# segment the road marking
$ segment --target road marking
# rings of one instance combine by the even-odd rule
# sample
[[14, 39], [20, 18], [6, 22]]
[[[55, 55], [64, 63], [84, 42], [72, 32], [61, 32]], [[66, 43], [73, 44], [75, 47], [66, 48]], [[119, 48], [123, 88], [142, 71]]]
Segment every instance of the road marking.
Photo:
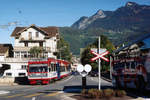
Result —
[[23, 96], [26, 98], [28, 98], [41, 95], [42, 94], [44, 93], [36, 93], [34, 94], [30, 94], [32, 95]]
[[44, 96], [43, 97], [55, 96], [60, 93], [58, 92], [53, 92], [55, 93], [51, 93]]
[[32, 100], [36, 100], [36, 98], [34, 97], [32, 97]]
[[17, 94], [13, 95], [4, 97], [5, 98], [11, 98], [24, 95], [25, 94]]
[[63, 83], [73, 78], [73, 76], [70, 76], [70, 77], [64, 80], [60, 81], [59, 82], [59, 83]]

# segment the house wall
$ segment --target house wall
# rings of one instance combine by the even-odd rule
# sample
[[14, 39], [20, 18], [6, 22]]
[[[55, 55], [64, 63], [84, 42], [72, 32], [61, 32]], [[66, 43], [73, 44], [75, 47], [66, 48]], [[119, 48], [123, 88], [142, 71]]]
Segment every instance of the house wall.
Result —
[[[39, 47], [40, 46], [39, 43], [40, 42], [28, 42], [28, 47], [25, 48], [23, 47], [25, 47], [25, 43], [20, 41], [23, 40], [30, 40], [32, 39], [33, 41], [36, 40], [43, 41], [43, 48], [46, 48], [47, 53], [48, 52], [47, 56], [48, 54], [48, 57], [52, 57], [56, 58], [53, 54], [53, 52], [56, 52], [57, 48], [57, 41], [56, 36], [54, 37], [48, 38], [50, 39], [45, 39], [45, 34], [44, 34], [37, 30], [31, 27], [32, 28], [29, 28], [25, 31], [23, 31], [18, 39], [15, 39], [14, 48], [15, 51], [20, 51], [22, 47], [23, 49], [24, 48], [24, 52], [25, 51], [28, 51], [31, 50], [26, 48], [30, 48], [35, 46]], [[36, 36], [36, 32], [38, 32], [39, 36], [37, 38]], [[16, 57], [15, 53], [14, 52], [14, 57]], [[30, 33], [31, 31], [31, 35], [29, 35]], [[18, 48], [19, 46], [20, 50]], [[48, 48], [50, 49], [47, 49]]]
[[[19, 38], [20, 39], [15, 39], [15, 40], [14, 46], [24, 47], [24, 43], [20, 43], [21, 40], [31, 40], [29, 39], [36, 40], [44, 40], [44, 36], [45, 37], [43, 33], [40, 32], [33, 28], [30, 28], [26, 30], [27, 31], [22, 32]], [[39, 43], [30, 43], [29, 42], [28, 47], [39, 46]], [[36, 37], [36, 32], [38, 32], [39, 36], [40, 37]], [[32, 35], [31, 34], [31, 38], [30, 39], [29, 35], [30, 31]]]

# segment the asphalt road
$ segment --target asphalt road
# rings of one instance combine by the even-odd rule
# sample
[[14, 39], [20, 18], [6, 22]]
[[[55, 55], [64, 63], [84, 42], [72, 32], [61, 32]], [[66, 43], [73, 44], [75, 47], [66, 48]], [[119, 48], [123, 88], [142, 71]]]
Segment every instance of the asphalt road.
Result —
[[[73, 92], [78, 92], [82, 87], [81, 88], [82, 83], [82, 79], [80, 75], [75, 75], [77, 76], [70, 76], [64, 79], [48, 85], [23, 85], [9, 86], [3, 85], [5, 86], [0, 85], [0, 91], [9, 91], [9, 93], [5, 94], [1, 94], [0, 96], [0, 100], [70, 100], [72, 99], [67, 96], [71, 94], [67, 92], [75, 93]], [[93, 88], [98, 86], [98, 78], [96, 77], [87, 77], [87, 87], [89, 88]], [[104, 80], [101, 80], [101, 83], [102, 87], [106, 87], [110, 86], [111, 88], [112, 84]]]

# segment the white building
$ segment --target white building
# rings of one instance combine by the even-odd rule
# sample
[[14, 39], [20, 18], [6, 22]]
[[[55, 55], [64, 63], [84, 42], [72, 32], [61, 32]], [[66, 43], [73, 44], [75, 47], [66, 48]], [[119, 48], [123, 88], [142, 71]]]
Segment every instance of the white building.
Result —
[[28, 68], [27, 67], [28, 61], [32, 59], [38, 59], [33, 57], [30, 53], [30, 49], [34, 47], [38, 47], [43, 48], [43, 52], [39, 55], [42, 55], [39, 57], [50, 58], [56, 58], [56, 55], [55, 57], [54, 52], [57, 52], [57, 43], [59, 35], [58, 28], [56, 27], [38, 27], [34, 25], [32, 25], [28, 27], [16, 27], [10, 36], [15, 38], [13, 49], [14, 56], [12, 57], [2, 57], [4, 58], [0, 61], [0, 65], [1, 65], [5, 64], [10, 65], [10, 69], [16, 70], [20, 70]]

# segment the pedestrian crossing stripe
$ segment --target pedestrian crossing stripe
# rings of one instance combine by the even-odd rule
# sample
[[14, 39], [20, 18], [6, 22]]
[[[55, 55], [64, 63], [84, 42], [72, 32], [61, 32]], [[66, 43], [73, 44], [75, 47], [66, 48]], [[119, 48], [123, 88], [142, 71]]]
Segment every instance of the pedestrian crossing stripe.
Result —
[[36, 93], [34, 94], [30, 94], [32, 95], [23, 96], [26, 98], [28, 98], [41, 95], [42, 94], [44, 93]]

